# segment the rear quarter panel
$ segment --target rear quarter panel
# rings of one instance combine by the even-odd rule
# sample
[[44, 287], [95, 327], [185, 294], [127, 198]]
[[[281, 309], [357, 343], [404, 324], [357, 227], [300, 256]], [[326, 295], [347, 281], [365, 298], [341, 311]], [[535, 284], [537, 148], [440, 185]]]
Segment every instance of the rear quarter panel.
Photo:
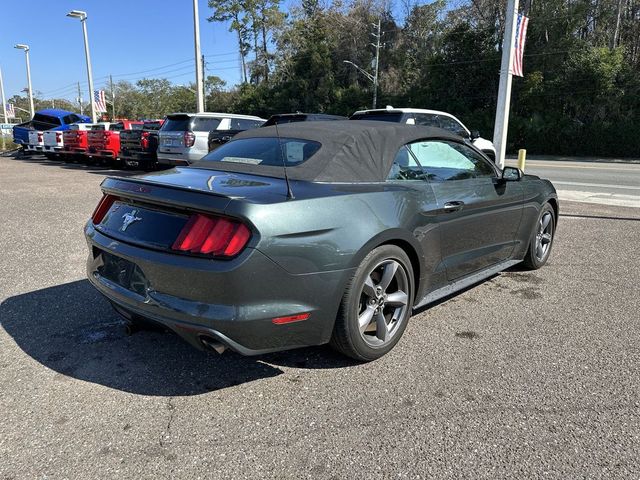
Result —
[[429, 226], [430, 219], [425, 216], [425, 194], [421, 192], [385, 184], [380, 184], [373, 187], [360, 186], [360, 191], [354, 191], [354, 187], [345, 186], [343, 192], [335, 191], [330, 195], [315, 198], [291, 200], [273, 204], [251, 204], [232, 200], [226, 210], [227, 214], [246, 218], [260, 237], [255, 247], [290, 273], [302, 275], [318, 272], [355, 269], [369, 252], [378, 245], [399, 240], [411, 247], [424, 268], [414, 273], [421, 278], [435, 270], [440, 262], [440, 239], [437, 225]]

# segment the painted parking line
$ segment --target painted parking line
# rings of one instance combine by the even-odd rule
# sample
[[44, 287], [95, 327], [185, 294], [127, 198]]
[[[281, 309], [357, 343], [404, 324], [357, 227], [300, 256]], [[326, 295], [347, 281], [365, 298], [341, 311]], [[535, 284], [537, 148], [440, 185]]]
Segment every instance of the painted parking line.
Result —
[[577, 182], [565, 181], [552, 181], [553, 184], [563, 185], [580, 186], [587, 187], [608, 188], [613, 189], [636, 190], [640, 190], [640, 186], [628, 186], [608, 184], [590, 183]]
[[557, 190], [558, 196], [561, 201], [571, 201], [585, 203], [591, 203], [605, 205], [640, 208], [640, 196], [611, 193], [600, 193], [570, 190]]
[[[577, 163], [569, 165], [563, 164], [556, 164], [552, 161], [546, 162], [537, 162], [531, 161], [526, 163], [527, 167], [553, 168], [576, 169], [592, 169], [612, 171], [625, 171], [640, 172], [640, 165], [632, 167], [613, 167], [609, 164], [596, 166], [594, 165], [586, 165], [581, 163]], [[512, 164], [512, 166], [517, 166], [517, 162], [507, 162]]]

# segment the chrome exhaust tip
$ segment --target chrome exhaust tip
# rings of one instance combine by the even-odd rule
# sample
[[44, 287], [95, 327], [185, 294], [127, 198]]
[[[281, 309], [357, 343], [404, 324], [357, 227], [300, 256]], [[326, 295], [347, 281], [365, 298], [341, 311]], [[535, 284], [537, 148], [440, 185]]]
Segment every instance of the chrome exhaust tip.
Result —
[[212, 350], [221, 355], [227, 348], [227, 346], [209, 337], [201, 336], [200, 341], [205, 348], [205, 349], [210, 351]]

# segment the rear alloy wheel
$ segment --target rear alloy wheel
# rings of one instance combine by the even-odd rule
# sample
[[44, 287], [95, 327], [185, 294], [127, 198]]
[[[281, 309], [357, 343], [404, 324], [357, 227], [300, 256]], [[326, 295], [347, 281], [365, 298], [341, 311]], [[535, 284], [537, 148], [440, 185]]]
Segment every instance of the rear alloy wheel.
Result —
[[523, 262], [526, 267], [530, 269], [540, 269], [547, 261], [552, 247], [555, 230], [555, 210], [547, 203], [542, 208], [537, 222], [536, 227], [530, 240], [529, 248], [526, 254]]
[[413, 303], [413, 273], [410, 261], [403, 250], [393, 245], [384, 245], [375, 249], [367, 255], [358, 268], [343, 297], [331, 342], [334, 347], [346, 355], [361, 361], [370, 361], [381, 357], [393, 348], [402, 335], [410, 317]]

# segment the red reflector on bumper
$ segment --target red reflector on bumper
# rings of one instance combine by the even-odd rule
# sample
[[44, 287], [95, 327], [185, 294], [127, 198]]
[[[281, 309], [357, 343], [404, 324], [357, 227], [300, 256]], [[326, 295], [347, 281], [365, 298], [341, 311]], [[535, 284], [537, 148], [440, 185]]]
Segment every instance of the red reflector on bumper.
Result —
[[293, 315], [291, 316], [279, 317], [272, 319], [272, 323], [275, 324], [284, 324], [296, 322], [303, 321], [308, 319], [310, 315], [309, 313], [304, 313], [302, 314]]

